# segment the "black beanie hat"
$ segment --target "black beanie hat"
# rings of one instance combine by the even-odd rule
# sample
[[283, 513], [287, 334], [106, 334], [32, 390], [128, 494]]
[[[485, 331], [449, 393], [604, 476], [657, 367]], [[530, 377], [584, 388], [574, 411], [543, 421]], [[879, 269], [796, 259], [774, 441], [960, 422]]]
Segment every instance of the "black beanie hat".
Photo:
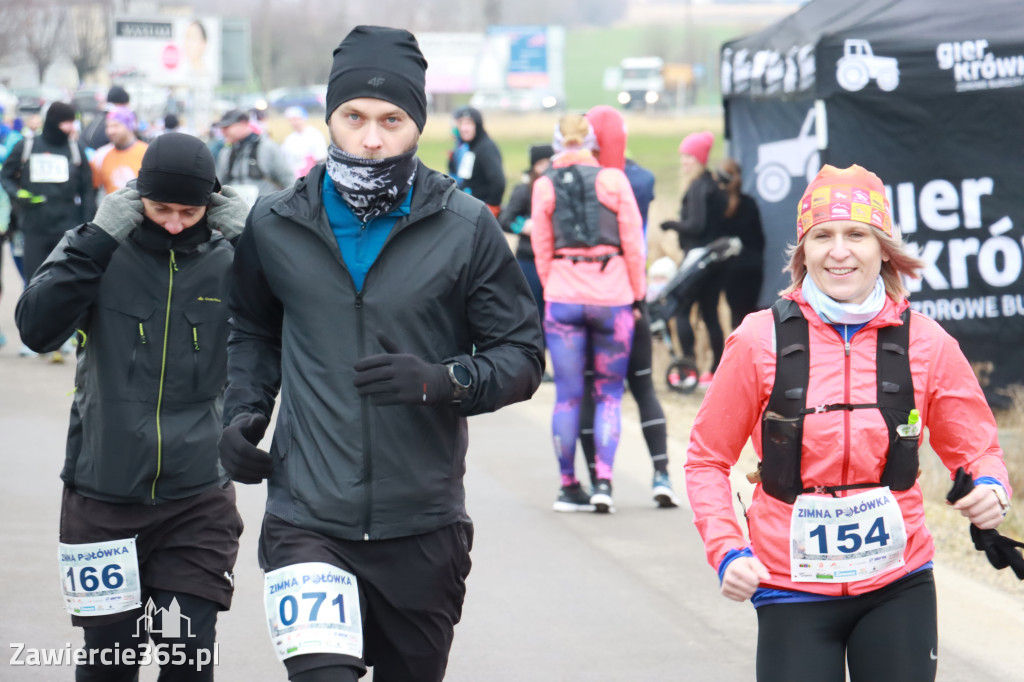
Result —
[[328, 84], [326, 99], [326, 117], [328, 121], [334, 110], [346, 101], [363, 97], [379, 99], [393, 103], [407, 112], [422, 132], [426, 119], [425, 74], [427, 63], [414, 36], [406, 30], [362, 25], [353, 29], [333, 52], [334, 58]]
[[46, 113], [45, 124], [49, 125], [51, 124], [55, 126], [63, 122], [75, 120], [76, 116], [74, 108], [66, 103], [57, 101], [50, 104]]
[[184, 133], [168, 132], [157, 137], [148, 147], [143, 157], [136, 187], [142, 197], [161, 202], [197, 206], [209, 205], [211, 193], [220, 189], [213, 157], [208, 147], [196, 137]]
[[546, 144], [539, 144], [537, 145], [532, 145], [529, 149], [530, 168], [539, 161], [543, 159], [549, 159], [553, 157], [554, 153], [553, 146]]
[[108, 91], [106, 99], [109, 104], [124, 105], [129, 104], [130, 99], [126, 90], [121, 86], [117, 85], [113, 85]]

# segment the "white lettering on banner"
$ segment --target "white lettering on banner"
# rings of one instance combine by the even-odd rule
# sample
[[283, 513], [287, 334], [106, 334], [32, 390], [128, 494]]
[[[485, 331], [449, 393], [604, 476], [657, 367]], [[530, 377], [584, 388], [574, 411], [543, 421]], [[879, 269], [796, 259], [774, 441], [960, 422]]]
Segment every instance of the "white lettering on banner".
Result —
[[814, 46], [809, 44], [793, 46], [785, 50], [767, 49], [752, 53], [747, 49], [725, 48], [722, 53], [721, 68], [721, 85], [723, 95], [728, 96], [747, 93], [757, 96], [770, 95], [782, 91], [788, 94], [811, 89], [815, 82]]
[[[896, 186], [895, 202], [891, 186], [886, 186], [886, 193], [891, 205], [897, 210], [892, 219], [898, 223], [904, 235], [912, 234], [918, 230], [918, 214], [926, 227], [939, 231], [951, 230], [961, 227], [982, 228], [981, 198], [994, 192], [994, 180], [990, 177], [966, 178], [961, 182], [959, 194], [954, 184], [944, 179], [931, 180], [922, 187], [919, 200], [913, 182], [901, 183]], [[957, 211], [962, 208], [962, 219]]]
[[973, 40], [941, 43], [936, 47], [936, 57], [939, 69], [948, 70], [953, 74], [956, 92], [1024, 86], [1024, 55], [998, 56], [987, 50], [991, 47], [986, 39]]
[[[998, 318], [1002, 316], [1013, 316], [1005, 314], [1007, 307], [1005, 301], [1001, 308], [998, 296], [991, 295], [969, 298], [941, 299], [911, 302], [911, 308], [937, 321], [956, 320]], [[1004, 298], [1014, 298], [1011, 296], [1004, 296]], [[1024, 315], [1024, 310], [1020, 314]]]

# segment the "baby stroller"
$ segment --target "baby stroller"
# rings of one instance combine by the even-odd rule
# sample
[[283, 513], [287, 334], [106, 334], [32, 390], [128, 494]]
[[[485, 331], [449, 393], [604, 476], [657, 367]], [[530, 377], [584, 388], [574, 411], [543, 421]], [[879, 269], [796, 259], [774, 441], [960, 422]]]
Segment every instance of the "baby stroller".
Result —
[[685, 394], [693, 393], [698, 384], [699, 372], [693, 359], [679, 356], [675, 350], [668, 322], [686, 300], [694, 300], [688, 296], [695, 288], [700, 286], [708, 275], [721, 268], [724, 262], [740, 253], [743, 245], [738, 237], [721, 237], [704, 246], [691, 249], [686, 255], [675, 276], [668, 282], [655, 299], [649, 302], [652, 335], [661, 338], [669, 351], [670, 363], [666, 372], [666, 382], [670, 390]]

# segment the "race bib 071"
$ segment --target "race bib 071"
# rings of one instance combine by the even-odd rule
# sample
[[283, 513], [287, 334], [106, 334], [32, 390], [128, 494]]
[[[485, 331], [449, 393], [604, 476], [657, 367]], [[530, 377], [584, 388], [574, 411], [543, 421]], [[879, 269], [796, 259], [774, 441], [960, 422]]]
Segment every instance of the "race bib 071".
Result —
[[363, 657], [363, 633], [357, 581], [354, 575], [335, 566], [319, 562], [309, 562], [288, 566], [265, 574], [265, 608], [271, 640], [280, 660], [303, 654], [318, 653], [344, 654], [358, 658]]
[[78, 544], [59, 543], [58, 556], [66, 609], [70, 615], [91, 616], [118, 613], [141, 607], [141, 585], [135, 538], [102, 542]]

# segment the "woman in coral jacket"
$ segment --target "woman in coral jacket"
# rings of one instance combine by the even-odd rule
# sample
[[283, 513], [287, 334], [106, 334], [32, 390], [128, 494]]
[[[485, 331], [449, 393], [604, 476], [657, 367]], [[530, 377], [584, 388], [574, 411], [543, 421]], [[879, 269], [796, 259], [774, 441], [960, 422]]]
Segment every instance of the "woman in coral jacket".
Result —
[[[977, 381], [957, 342], [926, 316], [910, 311], [901, 276], [916, 277], [922, 263], [905, 251], [878, 176], [856, 165], [840, 170], [827, 165], [807, 188], [800, 205], [796, 245], [789, 250], [792, 283], [774, 308], [749, 315], [728, 340], [723, 360], [693, 426], [685, 469], [687, 491], [709, 562], [719, 573], [722, 595], [738, 601], [751, 600], [758, 614], [757, 678], [760, 682], [805, 679], [841, 682], [848, 664], [852, 681], [934, 681], [938, 657], [935, 588], [932, 575], [933, 541], [924, 524], [923, 494], [916, 480], [920, 426], [928, 426], [931, 446], [952, 473], [962, 466], [974, 478], [975, 488], [953, 505], [978, 528], [995, 528], [1006, 514], [1010, 490], [994, 419]], [[752, 505], [747, 512], [750, 541], [746, 540], [733, 510], [729, 474], [749, 436], [760, 459]], [[783, 326], [803, 316], [808, 341], [793, 343]], [[803, 381], [779, 366], [793, 367], [789, 355], [801, 356], [810, 376]], [[903, 395], [918, 413], [882, 404], [910, 383]], [[778, 373], [782, 390], [772, 399]]]
[[[555, 374], [556, 396], [552, 427], [561, 476], [561, 492], [554, 505], [556, 511], [614, 512], [611, 484], [613, 462], [619, 439], [621, 416], [620, 409], [635, 323], [646, 291], [645, 248], [641, 217], [629, 182], [624, 172], [616, 168], [601, 168], [590, 149], [595, 145], [593, 131], [585, 118], [576, 113], [561, 117], [553, 138], [553, 168], [534, 183], [532, 199], [532, 242], [538, 274], [544, 289], [545, 311], [544, 328]], [[596, 481], [591, 495], [583, 491], [575, 472], [575, 452], [580, 429], [580, 411], [588, 351], [594, 356], [594, 376]]]

